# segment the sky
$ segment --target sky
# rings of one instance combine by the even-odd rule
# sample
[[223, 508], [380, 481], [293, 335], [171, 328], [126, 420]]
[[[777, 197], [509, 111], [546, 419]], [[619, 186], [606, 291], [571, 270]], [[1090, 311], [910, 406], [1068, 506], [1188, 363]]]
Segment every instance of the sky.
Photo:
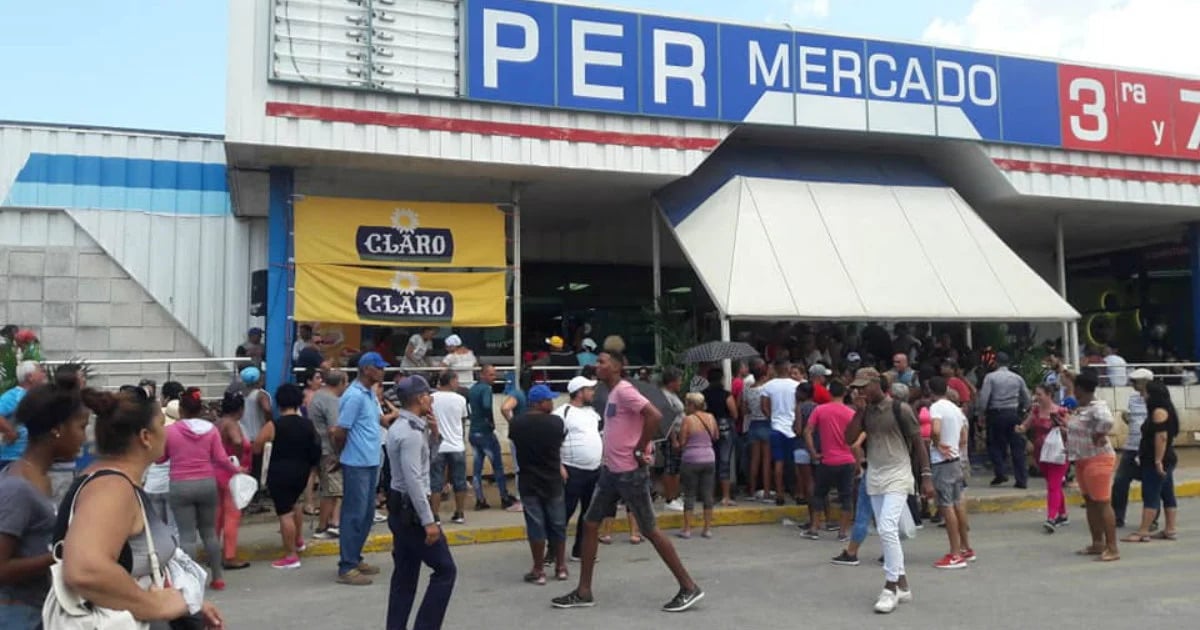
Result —
[[[219, 134], [224, 130], [228, 2], [243, 0], [0, 0], [0, 120], [66, 123]], [[756, 24], [779, 24], [838, 33], [1065, 59], [1096, 65], [1109, 65], [1200, 77], [1200, 0], [586, 0], [593, 4]]]

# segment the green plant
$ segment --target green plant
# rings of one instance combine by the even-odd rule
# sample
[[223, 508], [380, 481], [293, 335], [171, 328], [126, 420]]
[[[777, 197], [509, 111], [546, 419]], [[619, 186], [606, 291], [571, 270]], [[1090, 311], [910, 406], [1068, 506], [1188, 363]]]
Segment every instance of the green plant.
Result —
[[[658, 313], [652, 308], [644, 308], [644, 316], [648, 324], [650, 333], [658, 336], [661, 342], [661, 347], [658, 359], [658, 367], [679, 366], [682, 354], [688, 349], [700, 343], [693, 320], [686, 314], [676, 312], [670, 296], [663, 296], [658, 299]], [[685, 370], [685, 384], [691, 377], [695, 366], [682, 366]]]
[[1014, 358], [1011, 369], [1021, 376], [1031, 390], [1043, 382], [1046, 372], [1043, 366], [1048, 352], [1043, 345], [1035, 345], [1020, 350]]

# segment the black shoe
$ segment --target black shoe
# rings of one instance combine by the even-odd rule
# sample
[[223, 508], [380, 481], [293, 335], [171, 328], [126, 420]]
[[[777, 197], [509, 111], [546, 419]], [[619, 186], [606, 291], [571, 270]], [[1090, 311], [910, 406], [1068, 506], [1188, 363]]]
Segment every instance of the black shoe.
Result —
[[944, 521], [941, 515], [939, 514], [931, 517], [929, 521], [939, 526], [943, 525]]
[[1063, 515], [1056, 518], [1053, 522], [1056, 527], [1068, 526], [1070, 523], [1068, 516]]
[[885, 563], [885, 558], [884, 556], [880, 556], [877, 560], [877, 564], [884, 565]]
[[1005, 476], [995, 476], [989, 485], [993, 487], [1001, 486], [1010, 480]]
[[704, 593], [698, 586], [689, 592], [681, 589], [673, 599], [663, 606], [662, 610], [669, 612], [682, 612], [687, 610], [704, 597]]
[[585, 598], [579, 594], [577, 589], [563, 596], [552, 599], [552, 606], [555, 608], [564, 609], [579, 608], [594, 607], [595, 603], [593, 597], [589, 596]]
[[838, 556], [834, 557], [831, 561], [832, 564], [840, 566], [859, 566], [860, 563], [856, 555], [850, 555], [847, 551], [843, 550]]
[[785, 503], [785, 499], [781, 496], [777, 496], [775, 500], [775, 505], [778, 506], [783, 506]]
[[491, 507], [486, 500], [482, 501], [477, 500], [475, 504], [475, 510], [480, 511], [490, 509]]
[[501, 505], [502, 509], [506, 510], [515, 504], [515, 501], [511, 498], [502, 499]]
[[1027, 484], [1023, 483], [1017, 483], [1013, 485], [1015, 489], [1027, 489]]
[[1047, 534], [1051, 534], [1055, 533], [1056, 529], [1056, 525], [1055, 521], [1050, 520], [1046, 520], [1043, 524], [1043, 529]]
[[795, 500], [796, 504], [800, 506], [806, 506], [810, 503], [809, 502], [807, 498], [803, 498], [797, 497]]

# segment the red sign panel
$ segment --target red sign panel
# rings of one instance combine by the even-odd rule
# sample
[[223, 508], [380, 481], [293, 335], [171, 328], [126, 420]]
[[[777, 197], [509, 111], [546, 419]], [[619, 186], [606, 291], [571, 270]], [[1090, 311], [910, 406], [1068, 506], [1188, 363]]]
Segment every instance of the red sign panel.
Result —
[[1119, 146], [1117, 95], [1115, 83], [1115, 71], [1065, 65], [1059, 65], [1059, 89], [1061, 113], [1062, 143], [1064, 148], [1094, 151], [1117, 151]]
[[1200, 160], [1200, 81], [1176, 79], [1171, 81], [1171, 96], [1174, 101], [1174, 117], [1175, 155], [1182, 158]]
[[1116, 76], [1116, 96], [1118, 115], [1118, 151], [1125, 153], [1163, 157], [1174, 157], [1175, 134], [1172, 111], [1176, 96], [1172, 95], [1171, 80], [1166, 77], [1117, 71]]

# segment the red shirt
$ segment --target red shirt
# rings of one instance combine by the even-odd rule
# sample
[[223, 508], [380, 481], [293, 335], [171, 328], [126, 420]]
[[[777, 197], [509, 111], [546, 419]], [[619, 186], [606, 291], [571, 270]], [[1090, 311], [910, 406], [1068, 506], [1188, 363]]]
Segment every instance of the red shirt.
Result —
[[840, 402], [818, 405], [813, 411], [809, 419], [809, 424], [814, 427], [814, 431], [820, 438], [822, 464], [830, 466], [852, 465], [856, 463], [853, 453], [845, 440], [845, 430], [856, 414], [854, 409]]
[[970, 388], [965, 381], [958, 377], [951, 377], [946, 384], [958, 394], [960, 404], [965, 405], [971, 401], [971, 392]]
[[833, 398], [827, 387], [821, 384], [813, 383], [813, 400], [816, 404], [821, 405], [833, 402]]

